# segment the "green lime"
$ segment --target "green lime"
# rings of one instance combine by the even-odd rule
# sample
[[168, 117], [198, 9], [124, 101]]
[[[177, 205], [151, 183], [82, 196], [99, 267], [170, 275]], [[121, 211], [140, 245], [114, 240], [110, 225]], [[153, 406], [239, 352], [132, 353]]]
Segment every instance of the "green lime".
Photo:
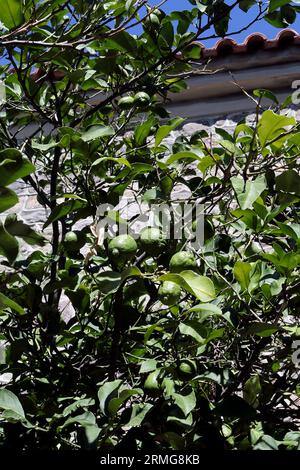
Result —
[[155, 25], [155, 27], [159, 27], [160, 26], [160, 22], [159, 18], [155, 13], [151, 13], [150, 16], [149, 14], [145, 20], [145, 25], [148, 27], [153, 28]]
[[153, 15], [154, 14], [159, 18], [160, 22], [165, 18], [166, 14], [163, 10], [157, 8], [153, 11]]
[[147, 390], [157, 390], [161, 387], [159, 387], [158, 378], [160, 371], [160, 369], [156, 369], [148, 375], [146, 379], [144, 384], [144, 388]]
[[71, 231], [67, 233], [66, 234], [64, 238], [63, 244], [66, 250], [71, 251], [76, 251], [83, 247], [86, 241], [86, 237], [84, 233], [80, 231]]
[[158, 297], [162, 304], [170, 306], [175, 304], [179, 301], [181, 293], [181, 289], [179, 285], [171, 281], [164, 281], [159, 288], [158, 293]]
[[194, 270], [197, 268], [197, 264], [193, 254], [190, 252], [185, 251], [182, 251], [175, 253], [172, 257], [169, 264], [170, 272], [175, 273], [179, 273], [184, 270]]
[[126, 262], [130, 260], [135, 256], [137, 249], [137, 244], [133, 237], [129, 235], [123, 234], [125, 235], [120, 235], [114, 238], [109, 242], [108, 246], [108, 250], [109, 254], [112, 258], [117, 264]]
[[146, 227], [141, 231], [140, 240], [140, 244], [142, 249], [148, 254], [153, 255], [157, 255], [166, 249], [167, 241], [163, 236], [159, 228], [151, 227]]
[[138, 92], [134, 97], [134, 103], [138, 106], [142, 108], [143, 108], [147, 107], [150, 103], [151, 99], [149, 95], [147, 93], [143, 92]]
[[189, 359], [183, 359], [182, 361], [181, 359], [178, 369], [178, 375], [180, 379], [186, 380], [190, 379], [195, 375], [197, 371], [197, 367], [195, 362]]
[[118, 102], [118, 106], [122, 109], [126, 110], [132, 108], [135, 103], [135, 99], [131, 96], [127, 96], [120, 98], [120, 100]]

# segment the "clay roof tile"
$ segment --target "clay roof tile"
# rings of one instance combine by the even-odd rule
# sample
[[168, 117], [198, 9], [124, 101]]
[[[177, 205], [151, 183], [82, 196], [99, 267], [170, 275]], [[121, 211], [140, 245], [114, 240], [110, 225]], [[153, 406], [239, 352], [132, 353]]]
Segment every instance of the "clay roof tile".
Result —
[[292, 45], [300, 45], [300, 35], [293, 29], [288, 28], [278, 32], [274, 39], [269, 39], [263, 34], [258, 32], [250, 34], [244, 41], [245, 42], [239, 44], [233, 39], [228, 37], [218, 40], [214, 46], [210, 48], [206, 48], [201, 42], [198, 43], [202, 50], [202, 59], [228, 55], [232, 54], [249, 53], [253, 53], [260, 49], [264, 50], [274, 49], [278, 49]]

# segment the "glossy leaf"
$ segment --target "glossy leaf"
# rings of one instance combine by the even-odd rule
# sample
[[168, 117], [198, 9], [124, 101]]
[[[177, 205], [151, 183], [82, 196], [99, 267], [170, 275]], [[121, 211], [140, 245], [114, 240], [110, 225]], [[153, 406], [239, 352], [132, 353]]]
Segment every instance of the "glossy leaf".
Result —
[[25, 414], [22, 406], [17, 396], [9, 390], [1, 387], [0, 392], [0, 410], [3, 410], [7, 412], [12, 412], [16, 420], [25, 420]]
[[160, 280], [170, 281], [174, 282], [178, 284], [187, 291], [203, 302], [207, 302], [213, 300], [215, 297], [215, 291], [213, 283], [209, 278], [205, 276], [200, 276], [192, 271], [188, 270], [187, 271], [183, 271], [179, 274], [166, 274], [160, 277]]
[[0, 187], [0, 213], [5, 211], [9, 209], [17, 204], [19, 199], [18, 198], [15, 192], [8, 188]]
[[26, 313], [23, 308], [14, 301], [0, 292], [0, 309], [8, 308], [16, 312], [21, 315], [23, 315]]
[[5, 186], [9, 185], [19, 179], [29, 175], [36, 170], [35, 166], [26, 158], [22, 154], [19, 150], [15, 149], [7, 149], [0, 152], [0, 186]]
[[267, 186], [266, 181], [264, 176], [260, 176], [256, 178], [256, 179], [252, 181], [248, 181], [244, 182], [243, 177], [236, 176], [231, 178], [231, 182], [237, 196], [238, 201], [240, 206], [242, 210], [252, 208], [253, 204], [261, 194], [265, 190]]
[[23, 11], [22, 0], [2, 0], [1, 4], [0, 15], [0, 20], [8, 29], [12, 29], [17, 27], [23, 23], [24, 19]]
[[1, 254], [6, 257], [9, 262], [12, 263], [15, 261], [18, 255], [19, 249], [19, 245], [15, 237], [9, 234], [6, 230], [1, 221], [0, 222], [0, 254]]
[[22, 221], [18, 220], [16, 214], [10, 214], [6, 219], [4, 225], [5, 229], [10, 235], [21, 238], [30, 245], [44, 246], [47, 241], [44, 236], [39, 234], [26, 224]]
[[263, 113], [259, 121], [258, 126], [258, 136], [262, 147], [268, 144], [271, 140], [276, 138], [286, 131], [286, 129], [296, 124], [295, 118], [277, 114], [270, 110]]

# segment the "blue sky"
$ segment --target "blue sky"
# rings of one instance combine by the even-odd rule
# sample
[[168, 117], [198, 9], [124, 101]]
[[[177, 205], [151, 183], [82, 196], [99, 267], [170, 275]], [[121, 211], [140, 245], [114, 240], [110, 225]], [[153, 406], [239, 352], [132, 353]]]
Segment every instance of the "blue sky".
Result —
[[[280, 29], [272, 27], [270, 24], [263, 20], [256, 23], [241, 33], [232, 37], [239, 42], [243, 42], [247, 35], [253, 32], [261, 32], [271, 39], [274, 38]], [[251, 20], [255, 18], [255, 8], [253, 8], [247, 13], [243, 12], [237, 8], [236, 9], [232, 16], [230, 24], [230, 32], [236, 31], [247, 25]], [[186, 9], [188, 10], [192, 8], [192, 5], [186, 0], [167, 0], [163, 7], [162, 7], [164, 11], [169, 12], [175, 10], [177, 11]], [[296, 22], [289, 27], [293, 29], [300, 33], [300, 15], [299, 13]], [[216, 39], [207, 39], [202, 42], [208, 47], [214, 46]], [[149, 2], [154, 5], [158, 4], [159, 2], [154, 0]]]

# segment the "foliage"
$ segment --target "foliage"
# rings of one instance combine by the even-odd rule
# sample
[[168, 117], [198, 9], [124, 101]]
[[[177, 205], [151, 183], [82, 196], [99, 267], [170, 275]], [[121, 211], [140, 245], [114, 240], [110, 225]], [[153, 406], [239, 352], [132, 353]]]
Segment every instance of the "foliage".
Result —
[[[240, 121], [232, 135], [216, 128], [219, 138], [212, 143], [204, 131], [188, 137], [182, 135], [171, 145], [165, 139], [183, 120], [169, 117], [165, 104], [170, 93], [183, 91], [201, 53], [194, 40], [229, 33], [231, 9], [258, 10], [258, 15], [278, 27], [291, 23], [298, 9], [287, 2], [270, 1], [265, 11], [259, 2], [190, 1], [191, 10], [167, 14], [140, 1], [47, 0], [5, 0], [0, 4], [2, 69], [7, 94], [6, 115], [0, 118], [0, 196], [0, 251], [1, 255], [0, 336], [4, 349], [0, 372], [9, 381], [0, 390], [0, 440], [2, 448], [27, 449], [112, 448], [171, 449], [299, 449], [300, 435], [293, 419], [298, 410], [286, 409], [288, 401], [299, 395], [297, 369], [291, 358], [293, 341], [300, 333], [297, 321], [299, 303], [300, 227], [299, 158], [300, 138], [296, 119], [287, 116], [276, 102], [267, 111], [261, 107], [262, 92], [256, 92], [257, 114], [254, 122]], [[187, 240], [173, 241], [153, 257], [138, 245], [120, 265], [110, 254], [108, 245], [97, 229], [99, 204], [115, 206], [126, 190], [137, 184], [144, 201], [169, 203], [173, 187], [184, 182], [207, 210], [205, 241], [202, 248], [196, 251]], [[49, 214], [42, 233], [38, 233], [13, 214], [18, 199], [11, 185], [20, 179], [30, 185]], [[169, 261], [177, 251], [189, 250], [198, 262], [195, 268], [170, 273]], [[176, 288], [175, 305], [160, 303], [158, 290], [162, 284]], [[76, 315], [67, 322], [62, 319], [62, 295], [69, 299]], [[20, 243], [34, 245], [34, 251], [27, 257], [20, 250]], [[107, 216], [122, 221], [118, 210], [111, 210]]]

